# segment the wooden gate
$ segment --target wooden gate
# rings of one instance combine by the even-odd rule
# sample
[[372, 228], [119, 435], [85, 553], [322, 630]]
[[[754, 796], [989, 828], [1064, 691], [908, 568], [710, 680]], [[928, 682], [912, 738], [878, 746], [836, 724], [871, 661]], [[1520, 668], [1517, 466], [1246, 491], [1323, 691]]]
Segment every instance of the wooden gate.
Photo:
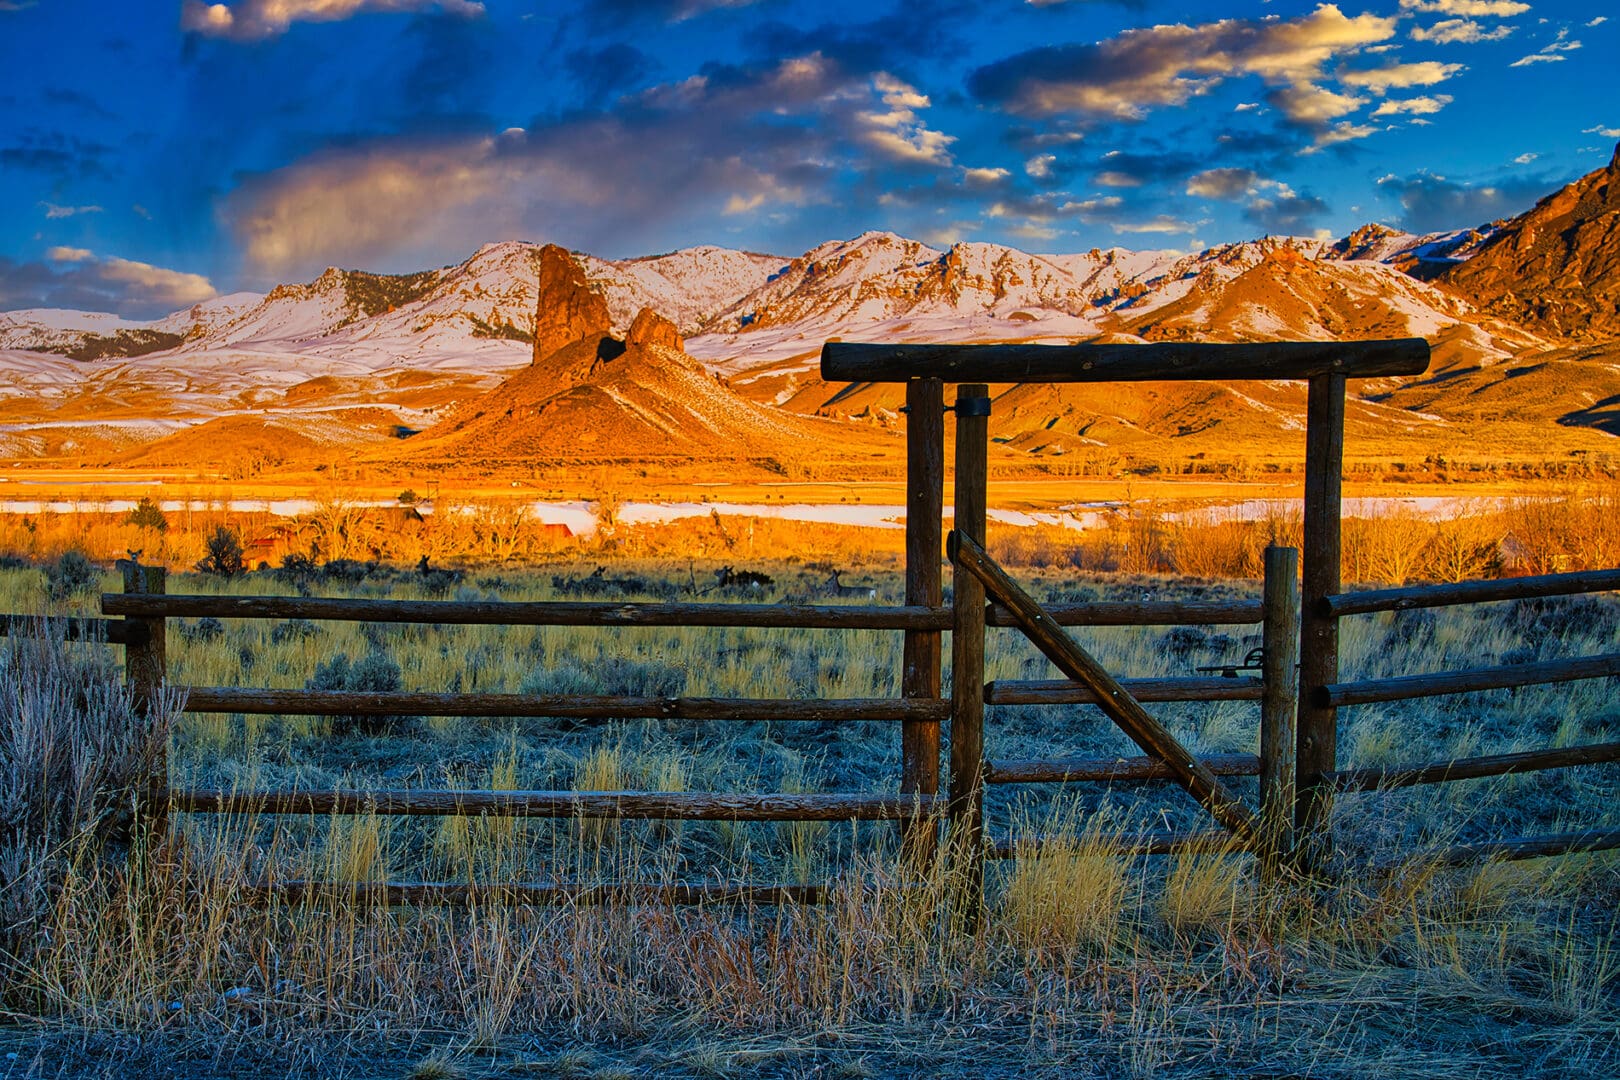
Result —
[[[908, 500], [908, 575], [939, 548], [939, 534], [925, 531], [938, 514], [943, 463], [943, 381], [956, 382], [955, 525], [948, 547], [954, 568], [949, 811], [954, 851], [964, 858], [968, 912], [976, 919], [982, 898], [982, 858], [1026, 851], [1039, 839], [984, 842], [983, 793], [986, 784], [1078, 780], [1171, 779], [1188, 791], [1223, 827], [1215, 832], [1142, 836], [1128, 849], [1143, 853], [1241, 847], [1255, 849], [1267, 874], [1285, 862], [1311, 873], [1325, 867], [1333, 794], [1620, 760], [1620, 742], [1379, 769], [1342, 769], [1337, 757], [1337, 713], [1340, 705], [1620, 675], [1620, 654], [1340, 684], [1337, 620], [1347, 615], [1421, 607], [1620, 589], [1620, 571], [1608, 570], [1341, 595], [1341, 509], [1346, 379], [1420, 374], [1427, 369], [1430, 348], [1422, 338], [1364, 342], [1041, 346], [827, 343], [820, 371], [827, 382], [906, 382], [911, 436]], [[1083, 605], [1083, 612], [1040, 606], [985, 554], [990, 383], [1212, 380], [1224, 382], [1250, 379], [1307, 381], [1302, 555], [1286, 548], [1268, 548], [1263, 602], [1255, 607], [1165, 603]], [[1259, 680], [1115, 679], [1062, 630], [1063, 625], [1262, 622], [1263, 674]], [[1145, 751], [1140, 759], [1015, 762], [985, 761], [982, 747], [985, 704], [1096, 703]], [[1260, 754], [1196, 757], [1144, 708], [1143, 701], [1245, 699], [1261, 700]], [[1001, 687], [984, 682], [984, 634], [986, 625], [1018, 626], [1071, 681]], [[1444, 848], [1441, 860], [1526, 857], [1620, 847], [1620, 829], [1588, 830]], [[1260, 775], [1260, 813], [1244, 806], [1219, 777]]]
[[[1345, 390], [1347, 378], [1420, 374], [1429, 366], [1429, 346], [1421, 339], [1341, 343], [1090, 345], [892, 345], [829, 342], [822, 351], [821, 375], [827, 382], [905, 382], [910, 425], [926, 432], [942, 426], [943, 380], [957, 381], [954, 522], [949, 554], [954, 566], [949, 812], [954, 848], [962, 853], [970, 913], [976, 919], [982, 893], [984, 754], [984, 632], [987, 600], [992, 600], [1065, 674], [1078, 683], [1168, 777], [1182, 786], [1243, 846], [1259, 850], [1271, 865], [1284, 853], [1310, 863], [1321, 856], [1314, 843], [1296, 852], [1292, 835], [1321, 838], [1333, 787], [1323, 779], [1335, 769], [1336, 709], [1320, 704], [1314, 688], [1336, 681], [1338, 666], [1336, 620], [1321, 613], [1321, 604], [1340, 590], [1340, 518]], [[1263, 742], [1274, 760], [1262, 777], [1267, 809], [1259, 818], [1222, 783], [1211, 764], [1192, 754], [984, 553], [988, 479], [988, 420], [991, 413], [990, 383], [1159, 381], [1304, 379], [1308, 382], [1302, 597], [1293, 592], [1294, 566], [1288, 554], [1270, 554], [1268, 595], [1280, 610], [1300, 612], [1297, 695], [1292, 692], [1293, 627], [1273, 627], [1264, 682], [1272, 690]], [[918, 458], [930, 452], [931, 440], [912, 442], [907, 524], [938, 507], [919, 488]], [[937, 468], [926, 475], [943, 474], [943, 439]]]

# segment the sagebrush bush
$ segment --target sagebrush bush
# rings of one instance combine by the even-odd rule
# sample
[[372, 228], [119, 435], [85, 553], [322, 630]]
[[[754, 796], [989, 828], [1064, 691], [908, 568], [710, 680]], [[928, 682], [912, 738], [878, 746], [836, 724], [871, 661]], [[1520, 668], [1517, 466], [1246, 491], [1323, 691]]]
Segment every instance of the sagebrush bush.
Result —
[[103, 880], [97, 868], [117, 868], [136, 836], [141, 798], [162, 758], [160, 751], [176, 701], [162, 695], [147, 716], [137, 710], [106, 650], [68, 647], [57, 637], [38, 638], [0, 637], [0, 996], [11, 997], [38, 944], [40, 931], [69, 876], [94, 882]]
[[83, 551], [67, 550], [45, 568], [48, 596], [57, 601], [93, 591], [100, 582], [100, 572]]
[[[352, 664], [347, 653], [338, 653], [319, 665], [306, 684], [306, 689], [324, 691], [342, 691], [364, 693], [382, 693], [400, 691], [403, 685], [401, 668], [382, 650], [374, 649]], [[369, 736], [379, 735], [390, 728], [390, 717], [370, 715], [341, 715], [332, 717], [332, 730], [335, 735], [359, 734]]]

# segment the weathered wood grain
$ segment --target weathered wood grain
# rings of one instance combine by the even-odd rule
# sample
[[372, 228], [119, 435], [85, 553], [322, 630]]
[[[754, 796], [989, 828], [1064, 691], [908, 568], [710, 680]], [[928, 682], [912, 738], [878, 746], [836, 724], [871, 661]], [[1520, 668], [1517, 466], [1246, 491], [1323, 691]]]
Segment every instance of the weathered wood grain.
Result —
[[1325, 612], [1337, 616], [1343, 616], [1431, 607], [1620, 590], [1620, 569], [1601, 570], [1362, 591], [1329, 596], [1323, 602]]
[[1520, 752], [1383, 768], [1362, 768], [1336, 771], [1327, 775], [1326, 780], [1339, 791], [1370, 791], [1439, 783], [1591, 764], [1620, 761], [1620, 741], [1576, 747]]
[[597, 792], [519, 790], [385, 789], [357, 791], [278, 791], [176, 790], [170, 794], [173, 810], [187, 813], [430, 816], [482, 816], [509, 817], [783, 821], [897, 820], [935, 811], [941, 801], [938, 797], [849, 794], [767, 794], [619, 791]]
[[701, 721], [760, 721], [807, 722], [830, 721], [938, 721], [949, 716], [949, 703], [938, 699], [747, 699], [696, 697], [661, 697], [412, 692], [367, 692], [215, 687], [187, 687], [185, 711], [196, 713], [239, 713], [261, 715], [329, 715], [612, 718], [656, 718]]
[[[1172, 780], [1177, 776], [1163, 761], [1150, 757], [1114, 758], [1091, 758], [1039, 760], [1006, 760], [988, 761], [985, 765], [985, 782], [992, 784], [1132, 781], [1137, 780]], [[1255, 754], [1205, 755], [1197, 759], [1213, 776], [1251, 776], [1260, 774], [1261, 759]]]
[[1429, 367], [1430, 346], [1421, 338], [1370, 341], [1230, 343], [1158, 342], [1147, 344], [1040, 345], [1023, 343], [971, 345], [828, 342], [822, 348], [820, 372], [826, 382], [902, 382], [923, 377], [975, 383], [1168, 381], [1177, 380], [1305, 379], [1330, 374], [1357, 378], [1422, 374]]
[[1342, 706], [1563, 682], [1605, 677], [1620, 676], [1620, 652], [1587, 657], [1441, 673], [1431, 673], [1326, 685], [1317, 689], [1316, 700], [1329, 706]]

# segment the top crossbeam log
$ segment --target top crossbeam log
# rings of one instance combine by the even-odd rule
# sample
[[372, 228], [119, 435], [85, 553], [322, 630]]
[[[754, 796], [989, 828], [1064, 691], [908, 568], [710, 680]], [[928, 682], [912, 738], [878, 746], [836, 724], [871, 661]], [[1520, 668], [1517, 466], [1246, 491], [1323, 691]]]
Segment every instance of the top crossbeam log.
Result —
[[821, 376], [827, 382], [900, 382], [931, 377], [953, 383], [1092, 382], [1200, 380], [1302, 380], [1329, 373], [1354, 378], [1419, 375], [1428, 368], [1431, 349], [1422, 338], [1384, 340], [1328, 342], [1088, 344], [1066, 345], [1010, 344], [958, 345], [827, 342], [822, 349]]

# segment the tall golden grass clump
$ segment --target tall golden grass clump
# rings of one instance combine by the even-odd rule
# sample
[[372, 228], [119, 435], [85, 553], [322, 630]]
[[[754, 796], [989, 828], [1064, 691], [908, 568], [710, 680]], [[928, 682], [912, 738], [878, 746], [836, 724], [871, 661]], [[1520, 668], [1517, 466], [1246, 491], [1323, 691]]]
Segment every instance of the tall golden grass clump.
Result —
[[1125, 913], [1124, 902], [1130, 887], [1131, 860], [1122, 853], [1117, 829], [1106, 815], [1096, 815], [1082, 825], [1065, 813], [1040, 830], [1026, 830], [1043, 836], [1042, 843], [1016, 857], [1003, 894], [1002, 910], [1007, 932], [1016, 941], [1030, 946], [1066, 948], [1084, 945], [1106, 954], [1113, 948]]

